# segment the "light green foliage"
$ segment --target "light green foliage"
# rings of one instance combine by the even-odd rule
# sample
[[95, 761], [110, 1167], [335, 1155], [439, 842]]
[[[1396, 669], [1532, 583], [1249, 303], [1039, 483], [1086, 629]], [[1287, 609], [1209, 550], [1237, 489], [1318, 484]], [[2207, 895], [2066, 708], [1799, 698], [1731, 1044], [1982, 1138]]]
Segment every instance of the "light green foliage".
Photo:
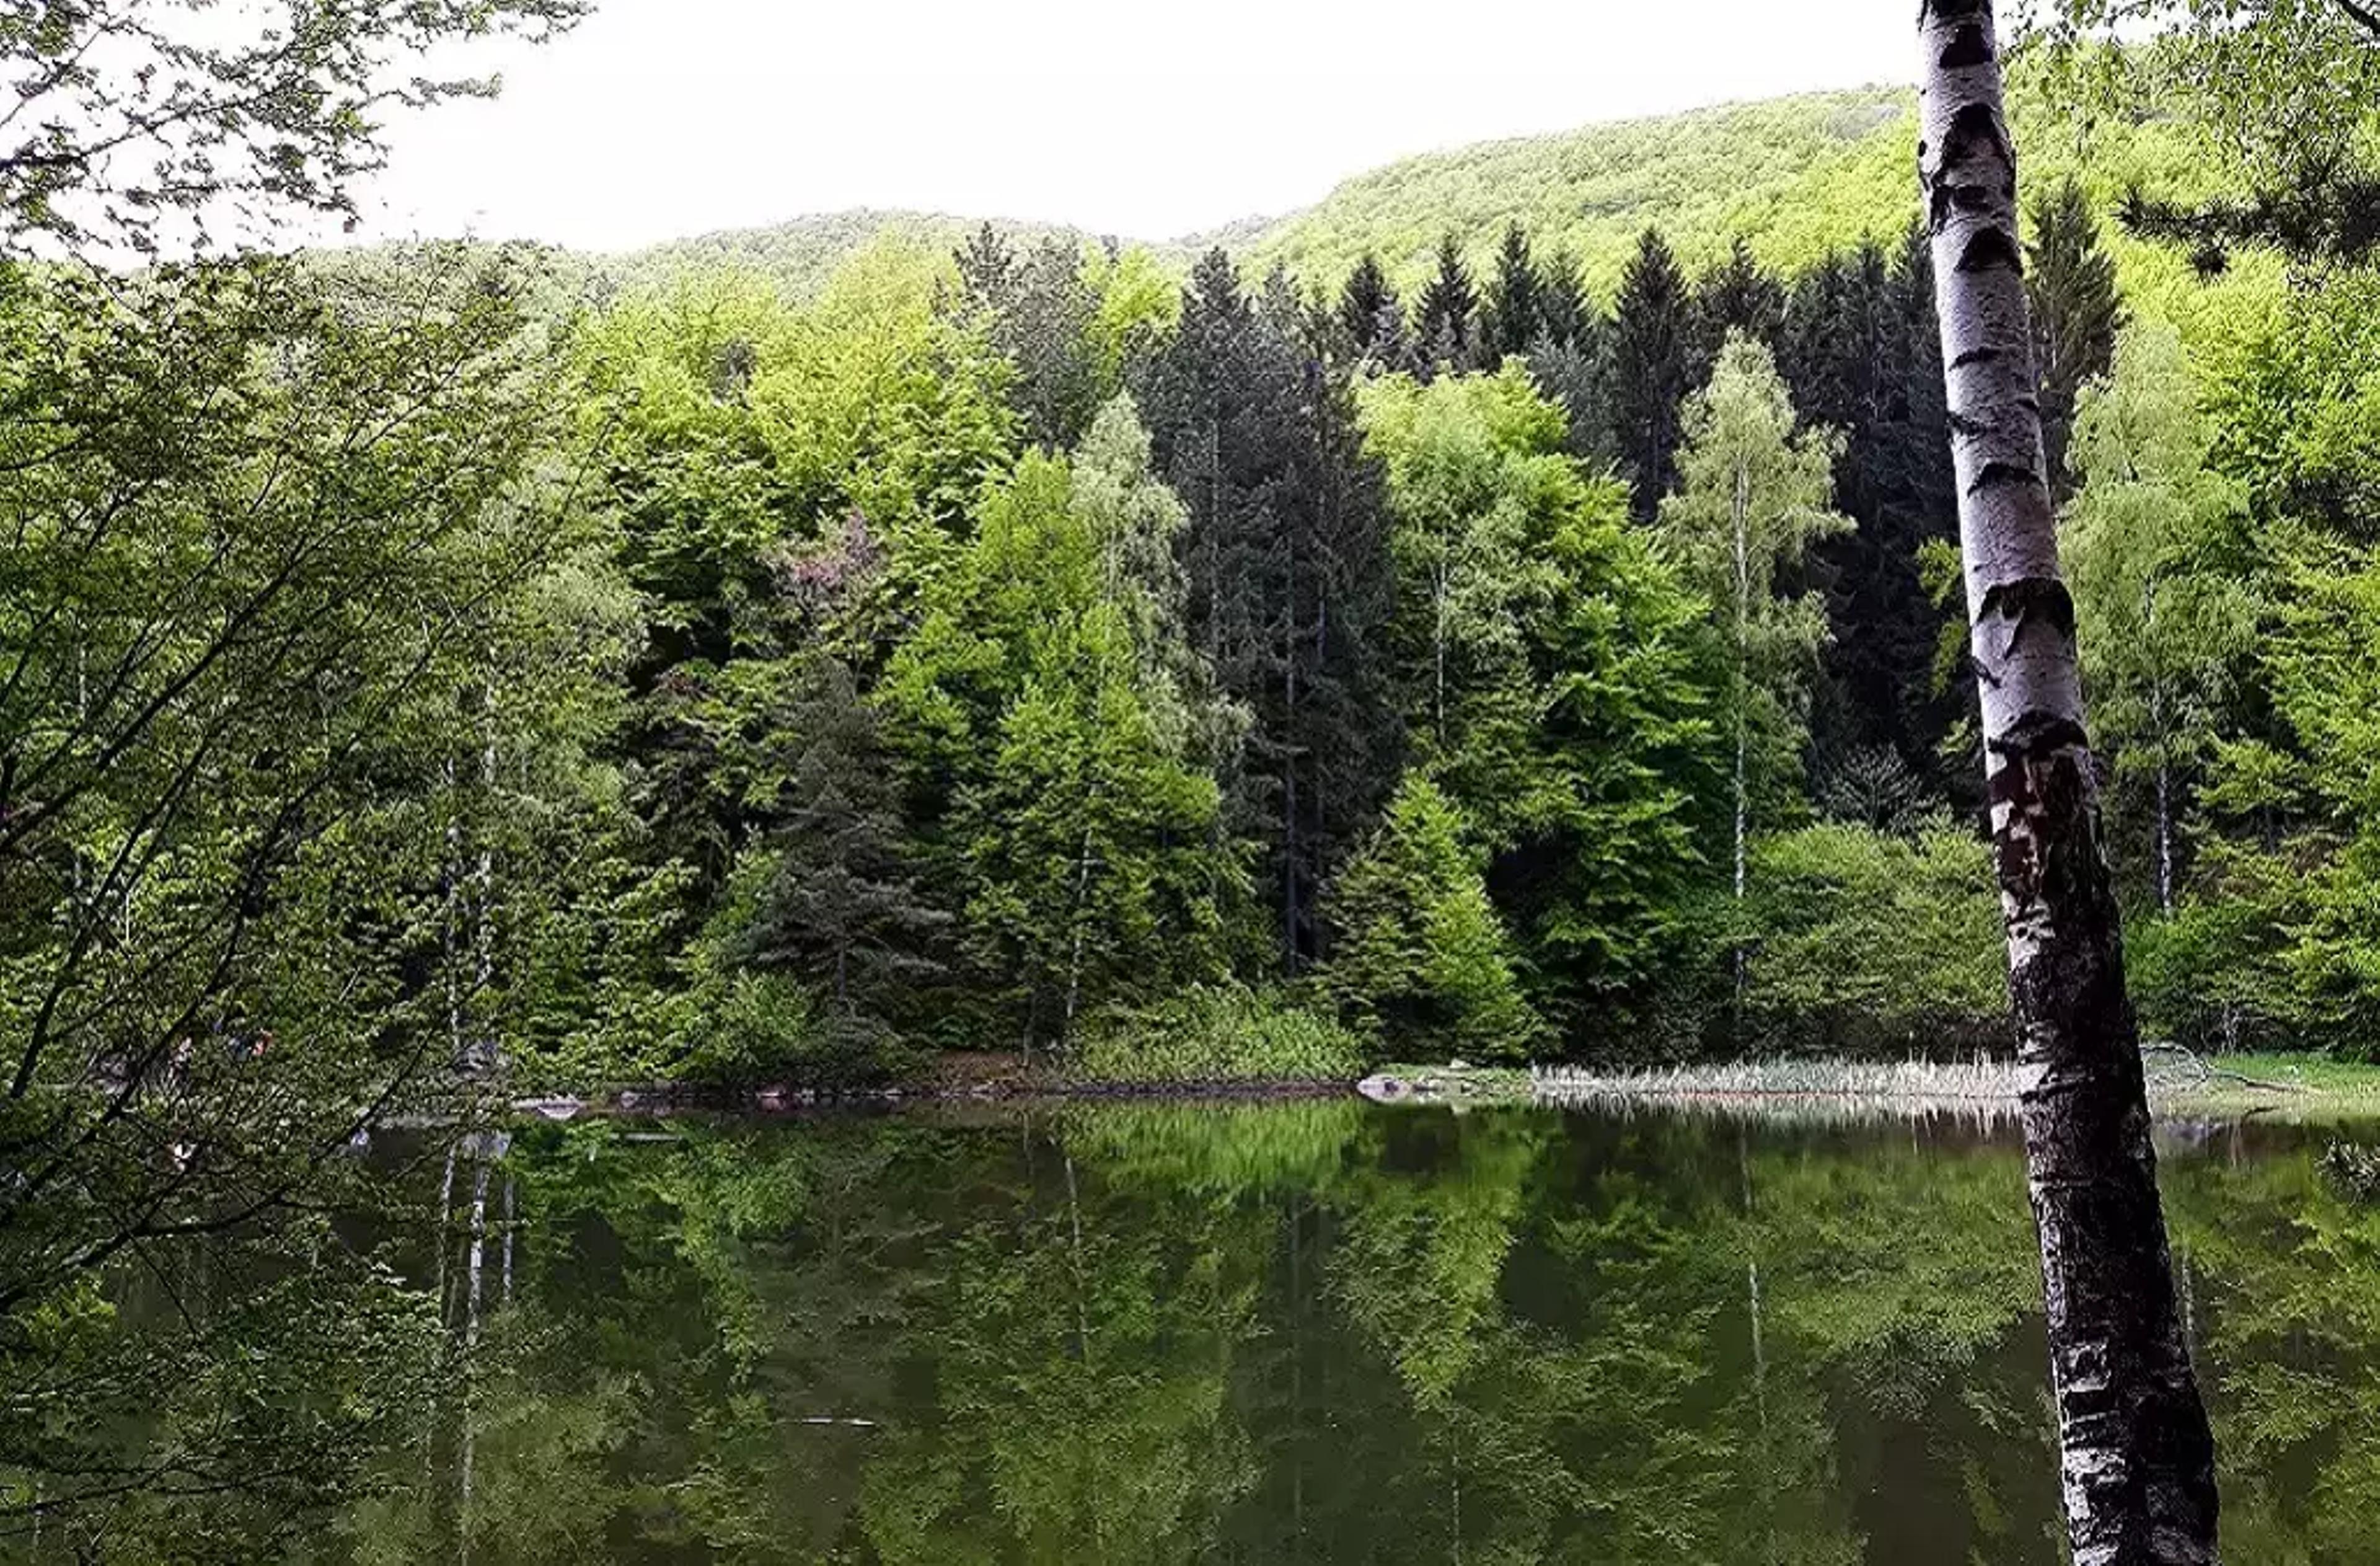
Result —
[[2005, 1042], [2007, 1001], [2001, 917], [1986, 843], [1973, 832], [1937, 819], [1904, 838], [1849, 824], [1819, 824], [1760, 841], [1754, 851], [1744, 939], [1751, 948], [1742, 1003], [1762, 1047], [1834, 1053], [1897, 1054], [1951, 1047], [1998, 1047]]
[[1141, 1012], [1111, 1014], [1087, 1031], [1066, 1060], [1067, 1075], [1081, 1082], [1191, 1086], [1244, 1082], [1352, 1084], [1362, 1073], [1367, 1053], [1361, 1039], [1339, 1022], [1281, 995], [1241, 988], [1197, 985]]
[[2368, 131], [2370, 107], [2380, 95], [2380, 30], [2334, 0], [2035, 0], [2026, 9], [2047, 43], [2053, 83], [2061, 93], [2094, 110], [2125, 112], [2146, 94], [2160, 93], [2186, 107], [2192, 126], [2259, 179], [2290, 182], [2313, 171], [2332, 172]]
[[2380, 537], [2380, 273], [2363, 270], [2326, 277], [2320, 287], [2294, 291], [2278, 308], [2247, 316], [2211, 388], [2210, 413], [2217, 421], [2216, 452], [2221, 465], [2245, 481], [2261, 515], [2292, 514], [2367, 541]]
[[1181, 511], [1146, 472], [1147, 442], [1126, 407], [1100, 419], [1076, 469], [1062, 459], [1031, 453], [978, 510], [975, 536], [928, 595], [922, 625], [895, 656], [886, 679], [893, 742], [908, 753], [914, 791], [939, 832], [938, 852], [964, 894], [963, 941], [980, 973], [1014, 998], [1028, 1040], [1062, 1037], [1080, 1013], [1111, 1000], [1152, 997], [1171, 982], [1214, 976], [1225, 952], [1227, 917], [1245, 885], [1238, 861], [1216, 832], [1220, 796], [1207, 761], [1222, 725], [1195, 659], [1182, 643], [1179, 572], [1166, 546]]
[[809, 306], [791, 308], [760, 278], [730, 271], [702, 274], [616, 303], [589, 346], [587, 422], [603, 435], [631, 578], [654, 600], [655, 619], [717, 662], [763, 636], [775, 572], [796, 546], [831, 535], [854, 510], [896, 551], [891, 586], [901, 602], [932, 567], [980, 489], [1008, 460], [1014, 423], [1003, 396], [1006, 370], [977, 335], [938, 308], [952, 281], [947, 259], [884, 241], [857, 254]]
[[2147, 822], [2159, 903], [2171, 907], [2174, 827], [2186, 803], [2182, 791], [2216, 740], [2252, 638], [2257, 606], [2240, 573], [2248, 553], [2245, 489], [2207, 466], [2215, 431], [2199, 407], [2199, 388], [2175, 332], [2144, 324], [2121, 334], [2111, 377], [2084, 388], [2070, 449], [2081, 489], [2061, 519], [2060, 550], [2075, 601], [2085, 691], [2097, 741], [2113, 757], [2119, 780], [2151, 792], [2145, 808], [2127, 797], [2133, 819]]
[[1439, 788], [1419, 774], [1407, 774], [1372, 837], [1341, 875], [1326, 908], [1336, 935], [1323, 983], [1348, 1014], [1369, 1031], [1478, 1059], [1525, 1058], [1542, 1025], [1523, 994], [1503, 923], [1488, 895], [1476, 851], [1468, 844], [1457, 808]]
[[1628, 993], [1672, 951], [1665, 909], [1696, 868], [1694, 814], [1708, 779], [1708, 732], [1691, 601], [1626, 522], [1620, 487], [1586, 477], [1565, 451], [1565, 416], [1537, 394], [1517, 364], [1491, 376], [1441, 376], [1425, 387], [1402, 375], [1370, 380], [1358, 394], [1366, 445], [1387, 467], [1399, 589], [1395, 646], [1421, 766], [1460, 807], [1467, 834], [1524, 882], [1512, 916], [1549, 1000], [1561, 1006]]
[[1680, 491], [1660, 504], [1659, 532], [1685, 583], [1707, 601], [1728, 669], [1718, 725], [1735, 750], [1735, 823], [1738, 863], [1749, 829], [1779, 819], [1800, 805], [1799, 753], [1804, 745], [1810, 685], [1828, 633], [1824, 603], [1815, 591], [1791, 594], [1786, 585], [1815, 542], [1852, 530], [1852, 521], [1831, 510], [1832, 466], [1841, 442], [1832, 431], [1798, 430], [1791, 397], [1766, 346], [1730, 334], [1706, 388], [1687, 403]]

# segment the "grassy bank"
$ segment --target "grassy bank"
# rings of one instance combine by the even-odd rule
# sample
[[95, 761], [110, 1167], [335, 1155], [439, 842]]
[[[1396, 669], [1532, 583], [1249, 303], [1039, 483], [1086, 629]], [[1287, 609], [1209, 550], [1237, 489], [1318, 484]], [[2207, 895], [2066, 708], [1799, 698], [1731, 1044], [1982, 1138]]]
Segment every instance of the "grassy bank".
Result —
[[[2014, 1117], [2018, 1094], [2018, 1072], [2010, 1062], [1872, 1062], [1795, 1059], [1611, 1072], [1569, 1067], [1509, 1070], [1411, 1064], [1389, 1066], [1365, 1081], [1366, 1095], [1382, 1100], [1479, 1105], [1544, 1104], [1619, 1108], [1663, 1106], [1803, 1118], [1951, 1115], [1985, 1121]], [[2152, 1108], [2162, 1119], [2258, 1114], [2289, 1121], [2380, 1118], [2380, 1068], [2309, 1054], [2266, 1053], [2206, 1058], [2155, 1048], [2148, 1058]]]

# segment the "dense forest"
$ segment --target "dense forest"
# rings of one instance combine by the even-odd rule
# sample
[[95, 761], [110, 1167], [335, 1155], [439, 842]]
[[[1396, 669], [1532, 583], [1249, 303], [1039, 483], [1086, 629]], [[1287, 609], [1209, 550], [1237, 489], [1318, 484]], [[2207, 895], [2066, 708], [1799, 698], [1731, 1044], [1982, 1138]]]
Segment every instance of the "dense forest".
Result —
[[[132, 1072], [198, 1038], [309, 1040], [309, 1060], [505, 1071], [529, 1086], [662, 1077], [829, 1086], [894, 1076], [928, 1049], [1015, 1049], [1118, 1077], [1338, 1071], [1400, 1053], [1498, 1060], [1988, 1047], [2006, 1026], [1956, 588], [1955, 510], [1928, 262], [1893, 145], [1895, 114], [1829, 97], [1684, 118], [1672, 161], [1645, 127], [1592, 134], [1691, 185], [1724, 140], [1844, 122], [1845, 153], [1809, 164], [1843, 245], [1784, 271], [1762, 254], [1811, 252], [1806, 228], [1751, 208], [1714, 256], [1708, 200], [1681, 197], [1689, 249], [1643, 226], [1615, 270], [1514, 219], [1483, 233], [1463, 200], [1419, 266], [1347, 193], [1257, 245], [1301, 270], [980, 227], [952, 246], [905, 229], [862, 238], [815, 289], [725, 255], [605, 267], [534, 249], [438, 246], [155, 269], [128, 282], [21, 265], [8, 272], [11, 558], [6, 763], [10, 1016], [29, 1038], [21, 1071]], [[2187, 124], [2138, 115], [2093, 175], [2035, 180], [2026, 242], [2048, 434], [2147, 1026], [2194, 1045], [2277, 1039], [2367, 1050], [2375, 945], [2365, 897], [2376, 391], [2372, 278], [2354, 264], [2162, 237], [2094, 191], [2166, 166]], [[1562, 140], [1439, 162], [1417, 200], [1463, 174], [1561, 153]], [[1351, 229], [1392, 242], [1326, 265]]]
[[[2007, 1052], [2011, 993], [1979, 722], [1952, 450], [1978, 423], [1949, 410], [1935, 267], [1955, 190], [1922, 218], [1906, 98], [1832, 93], [1416, 159], [1217, 243], [1141, 247], [1055, 229], [856, 214], [613, 259], [479, 243], [304, 249], [290, 223], [354, 221], [382, 112], [492, 90], [418, 73], [449, 43], [568, 29], [582, 0], [382, 0], [289, 8], [287, 33], [172, 29], [207, 6], [92, 0], [0, 19], [0, 1519], [150, 1528], [175, 1559], [176, 1505], [333, 1502], [474, 1394], [494, 1176], [513, 1135], [485, 1108], [629, 1084], [786, 1096], [901, 1086], [940, 1056], [996, 1055], [1078, 1084], [1338, 1081], [1397, 1059], [1509, 1063]], [[1985, 256], [2012, 323], [2021, 270], [2065, 588], [2041, 597], [2089, 698], [2136, 1007], [2152, 1039], [2380, 1055], [2380, 176], [2372, 176], [2380, 28], [2366, 13], [2214, 0], [2066, 0], [2027, 35], [2010, 121], [2028, 160], [2022, 237]], [[1394, 1220], [1466, 1242], [1388, 1178], [1362, 1193], [1391, 1223], [1340, 1242], [1346, 1312], [1427, 1406], [1457, 1411], [1467, 1373], [1404, 1308], [1497, 1273], [1534, 1132], [1479, 1137], [1453, 1197], [1501, 1205], [1471, 1254], [1400, 1261]], [[406, 1122], [445, 1130], [434, 1293], [353, 1231], [393, 1190], [357, 1152]], [[2165, 1280], [2141, 1080], [2119, 981], [2102, 1049], [2140, 1191], [2131, 1260]], [[1738, 1142], [1742, 1208], [1699, 1262], [1656, 1233], [1631, 1254], [1726, 1276], [1803, 1208], [1752, 1219], [1753, 1156]], [[1937, 71], [1991, 68], [1987, 159], [2008, 164], [1987, 9], [1935, 6]], [[951, 1225], [1027, 1332], [1054, 1247], [1014, 1268], [974, 1220]], [[1501, 1361], [1541, 1432], [1571, 1427], [1559, 1377], [1514, 1329]], [[809, 1209], [761, 1166], [720, 1182], [702, 1222]], [[1087, 1290], [1074, 1147], [1062, 1151], [1076, 1292]], [[1659, 1287], [1621, 1305], [1657, 1350], [1670, 1310]], [[921, 1478], [898, 1494], [920, 1538], [948, 1527]], [[722, 1139], [662, 1159], [664, 1177], [710, 1178]], [[2112, 920], [2096, 917], [2093, 973], [2123, 977]]]

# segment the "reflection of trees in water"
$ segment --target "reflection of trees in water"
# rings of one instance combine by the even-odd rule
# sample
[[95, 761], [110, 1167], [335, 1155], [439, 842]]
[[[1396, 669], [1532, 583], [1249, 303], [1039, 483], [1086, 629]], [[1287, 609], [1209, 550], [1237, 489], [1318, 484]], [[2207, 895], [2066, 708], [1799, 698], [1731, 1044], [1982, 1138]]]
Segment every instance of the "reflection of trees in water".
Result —
[[[755, 1560], [1694, 1561], [2057, 1560], [2055, 1469], [2034, 1256], [2014, 1148], [1961, 1134], [1508, 1114], [1397, 1113], [1337, 1103], [1220, 1110], [1120, 1106], [968, 1131], [905, 1121], [844, 1122], [628, 1147], [603, 1127], [537, 1128], [499, 1165], [457, 1164], [446, 1237], [447, 1341], [468, 1361], [468, 1422], [447, 1399], [428, 1487], [418, 1440], [395, 1494], [350, 1504], [316, 1552], [367, 1560], [452, 1557], [466, 1537], [473, 1563], [732, 1555]], [[2175, 1226], [2225, 1447], [2235, 1558], [2351, 1562], [2380, 1496], [2379, 1220], [2328, 1191], [2293, 1145], [2228, 1161], [2220, 1142], [2168, 1159]], [[502, 1216], [509, 1188], [524, 1227], [506, 1311]], [[477, 1312], [469, 1282], [475, 1232], [484, 1277]], [[406, 1264], [427, 1289], [436, 1266], [424, 1253]]]

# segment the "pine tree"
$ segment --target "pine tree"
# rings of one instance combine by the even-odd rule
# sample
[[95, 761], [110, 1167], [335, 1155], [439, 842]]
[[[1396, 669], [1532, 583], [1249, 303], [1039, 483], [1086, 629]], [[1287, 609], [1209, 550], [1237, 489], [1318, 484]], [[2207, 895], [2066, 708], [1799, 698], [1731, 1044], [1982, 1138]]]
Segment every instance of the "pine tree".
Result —
[[2087, 194], [2072, 177], [2036, 200], [2030, 215], [2033, 233], [2026, 258], [2026, 289], [2033, 324], [2034, 349], [2039, 379], [2042, 426], [2054, 500], [2062, 502], [2072, 490], [2067, 456], [2079, 395], [2087, 382], [2108, 372], [2124, 316], [2113, 259], [2104, 250]]
[[1437, 271], [1421, 296], [1415, 321], [1416, 363], [1425, 374], [1440, 369], [1460, 371], [1472, 366], [1477, 339], [1477, 294], [1454, 236], [1450, 233], [1439, 241]]
[[1649, 522], [1677, 482], [1676, 455], [1682, 437], [1682, 405], [1697, 382], [1694, 315], [1686, 280], [1670, 249], [1656, 229], [1646, 229], [1623, 275], [1613, 324], [1610, 401], [1618, 453], [1632, 484], [1632, 510], [1640, 521]]
[[1478, 364], [1481, 369], [1493, 370], [1506, 358], [1526, 356], [1545, 331], [1545, 285], [1533, 259], [1527, 236], [1518, 221], [1507, 225], [1499, 252], [1495, 274], [1488, 285], [1478, 324]]
[[1353, 361], [1391, 370], [1402, 368], [1407, 357], [1402, 310], [1395, 291], [1376, 255], [1367, 251], [1359, 261], [1342, 289], [1335, 314], [1339, 337]]

